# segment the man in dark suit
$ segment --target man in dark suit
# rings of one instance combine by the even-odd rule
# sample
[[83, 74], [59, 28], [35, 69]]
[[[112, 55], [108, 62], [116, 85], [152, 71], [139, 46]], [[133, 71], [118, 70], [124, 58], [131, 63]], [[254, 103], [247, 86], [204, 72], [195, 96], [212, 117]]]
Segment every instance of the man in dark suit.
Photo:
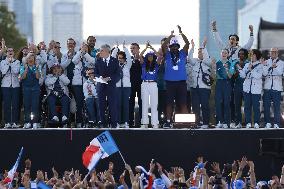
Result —
[[107, 44], [101, 46], [100, 50], [99, 57], [101, 57], [96, 60], [95, 69], [95, 76], [100, 79], [97, 79], [97, 90], [99, 102], [100, 114], [100, 119], [102, 123], [103, 124], [99, 126], [106, 126], [107, 124], [105, 118], [106, 103], [106, 99], [108, 100], [109, 114], [110, 112], [111, 120], [111, 127], [116, 129], [118, 120], [117, 113], [118, 109], [117, 104], [116, 87], [116, 83], [119, 81], [120, 77], [120, 72], [119, 63], [117, 59], [111, 56], [110, 55], [111, 47]]

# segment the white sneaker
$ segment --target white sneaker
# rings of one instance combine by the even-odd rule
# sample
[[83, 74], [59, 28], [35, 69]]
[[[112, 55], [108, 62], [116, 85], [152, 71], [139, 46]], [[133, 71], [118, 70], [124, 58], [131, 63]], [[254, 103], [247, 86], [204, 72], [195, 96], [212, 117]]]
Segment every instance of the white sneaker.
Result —
[[5, 129], [12, 128], [11, 124], [10, 123], [6, 123], [4, 127]]
[[278, 124], [274, 124], [274, 128], [276, 129], [280, 129], [279, 128]]
[[68, 118], [64, 115], [62, 118], [62, 122], [66, 121], [67, 119]]
[[55, 116], [51, 119], [54, 121], [59, 122], [59, 118], [56, 116]]
[[210, 127], [207, 125], [203, 125], [199, 127], [202, 129], [208, 129]]
[[246, 128], [251, 128], [251, 123], [247, 123], [249, 124], [246, 124]]
[[149, 128], [147, 127], [149, 126], [145, 124], [141, 124], [141, 129]]
[[129, 125], [126, 121], [124, 125], [125, 128], [129, 128]]
[[254, 125], [255, 130], [256, 129], [260, 128], [259, 127], [259, 126], [256, 122]]
[[266, 123], [265, 129], [266, 128], [271, 128], [272, 127], [271, 123]]
[[82, 126], [82, 124], [81, 123], [77, 123], [76, 126], [76, 128], [81, 128]]
[[15, 123], [14, 123], [10, 126], [13, 128], [20, 128], [18, 127], [20, 126]]
[[33, 123], [33, 129], [37, 129], [40, 128], [40, 123]]
[[233, 121], [230, 125], [230, 128], [235, 129], [236, 127], [235, 123]]
[[236, 125], [235, 128], [237, 129], [241, 129], [242, 128], [242, 124], [240, 123]]
[[31, 128], [31, 124], [29, 123], [25, 123], [23, 128], [26, 129], [27, 129]]
[[225, 130], [226, 128], [227, 130], [228, 126], [227, 124], [223, 124], [222, 126]]
[[223, 126], [224, 125], [219, 122], [215, 127], [216, 128], [222, 128]]
[[154, 129], [158, 129], [160, 127], [157, 125], [152, 125], [153, 130]]

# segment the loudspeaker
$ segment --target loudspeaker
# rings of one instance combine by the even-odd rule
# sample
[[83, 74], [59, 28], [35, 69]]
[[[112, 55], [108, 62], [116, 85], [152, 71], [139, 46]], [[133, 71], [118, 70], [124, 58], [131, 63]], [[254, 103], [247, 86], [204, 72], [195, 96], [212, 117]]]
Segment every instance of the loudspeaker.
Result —
[[284, 157], [284, 138], [263, 138], [258, 142], [260, 143], [259, 154], [262, 155], [270, 155], [278, 157]]

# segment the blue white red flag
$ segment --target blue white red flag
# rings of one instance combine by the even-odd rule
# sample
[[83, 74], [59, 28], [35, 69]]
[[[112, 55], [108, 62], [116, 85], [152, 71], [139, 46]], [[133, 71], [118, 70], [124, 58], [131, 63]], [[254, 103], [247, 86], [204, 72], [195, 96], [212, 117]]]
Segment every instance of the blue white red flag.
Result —
[[104, 132], [95, 138], [91, 141], [89, 146], [86, 149], [82, 156], [83, 164], [89, 171], [93, 170], [99, 161], [99, 160], [109, 156], [119, 151], [119, 150], [109, 131], [106, 131]]

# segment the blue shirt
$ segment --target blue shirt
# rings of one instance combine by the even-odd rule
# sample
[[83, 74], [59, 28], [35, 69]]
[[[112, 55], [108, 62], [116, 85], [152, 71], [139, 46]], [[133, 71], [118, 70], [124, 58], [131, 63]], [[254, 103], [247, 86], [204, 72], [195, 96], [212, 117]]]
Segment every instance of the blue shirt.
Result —
[[[217, 60], [216, 67], [216, 73], [217, 79], [229, 79], [228, 74], [227, 75], [226, 70], [224, 66], [222, 61], [220, 59], [218, 62]], [[233, 75], [235, 72], [235, 63], [232, 63], [232, 62], [228, 60], [225, 64], [227, 64], [229, 69], [229, 71], [228, 69], [229, 74]]]
[[146, 63], [143, 63], [142, 68], [142, 72], [141, 79], [144, 80], [151, 80], [155, 81], [157, 80], [158, 68], [158, 64], [156, 63], [153, 71], [148, 70], [147, 72], [146, 67]]
[[96, 56], [99, 51], [100, 50], [95, 48], [91, 50], [90, 55], [91, 56], [94, 58], [96, 58]]
[[179, 51], [179, 57], [175, 63], [172, 59], [170, 51], [168, 51], [166, 52], [165, 61], [165, 72], [164, 79], [167, 81], [183, 81], [187, 80], [186, 67], [185, 68], [186, 62], [186, 57], [187, 57], [186, 53], [183, 49]]

